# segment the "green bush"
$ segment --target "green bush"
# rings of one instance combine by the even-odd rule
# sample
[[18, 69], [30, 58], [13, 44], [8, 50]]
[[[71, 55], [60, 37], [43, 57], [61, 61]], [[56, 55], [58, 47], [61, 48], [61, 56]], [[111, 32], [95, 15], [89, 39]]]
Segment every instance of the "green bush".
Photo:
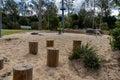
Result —
[[3, 30], [4, 29], [8, 29], [7, 25], [3, 24], [2, 25]]
[[117, 28], [120, 28], [120, 21], [116, 21], [115, 24]]
[[120, 50], [120, 28], [114, 28], [116, 29], [112, 29], [110, 32], [110, 36], [111, 35], [113, 39], [111, 41], [110, 39], [110, 44], [113, 49], [117, 49]]
[[92, 48], [94, 47], [92, 47], [88, 44], [84, 45], [83, 45], [75, 47], [70, 54], [69, 58], [70, 60], [77, 59], [83, 59], [85, 67], [88, 68], [93, 68], [98, 69], [100, 66], [100, 62], [99, 58], [96, 54], [95, 50]]
[[100, 26], [102, 30], [108, 30], [108, 25], [105, 21], [104, 23], [101, 23]]
[[97, 55], [93, 52], [94, 53], [89, 53], [84, 55], [84, 64], [86, 68], [99, 69], [100, 67], [100, 61]]
[[32, 22], [31, 25], [32, 29], [38, 29], [38, 22]]
[[13, 22], [11, 23], [12, 29], [20, 29], [20, 24], [17, 22]]

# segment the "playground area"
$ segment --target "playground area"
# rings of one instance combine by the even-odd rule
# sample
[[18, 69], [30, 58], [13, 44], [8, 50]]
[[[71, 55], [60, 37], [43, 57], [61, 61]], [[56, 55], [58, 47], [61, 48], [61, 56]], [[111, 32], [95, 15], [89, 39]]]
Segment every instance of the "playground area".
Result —
[[[119, 80], [120, 78], [120, 59], [118, 55], [120, 55], [118, 51], [112, 51], [112, 50], [109, 43], [110, 43], [110, 36], [108, 35], [99, 36], [82, 34], [66, 33], [59, 35], [55, 31], [54, 33], [48, 32], [50, 33], [45, 32], [41, 32], [37, 35], [31, 35], [30, 31], [25, 33], [19, 33], [3, 36], [0, 40], [0, 56], [4, 57], [6, 60], [4, 64], [4, 68], [1, 70], [0, 71], [0, 76], [3, 76], [3, 74], [11, 73], [11, 75], [4, 77], [4, 79], [2, 80], [13, 80], [13, 69], [14, 65], [19, 64], [28, 64], [32, 65], [33, 69], [33, 80]], [[84, 68], [83, 64], [80, 60], [76, 61], [71, 61], [68, 59], [69, 55], [69, 52], [72, 50], [73, 46], [73, 40], [81, 40], [83, 45], [84, 44], [89, 43], [90, 45], [94, 47], [102, 61], [100, 70], [96, 71], [88, 70], [85, 68]], [[54, 40], [54, 48], [57, 48], [59, 51], [59, 58], [58, 67], [54, 68], [48, 67], [47, 64], [47, 52], [46, 41], [48, 40]], [[38, 42], [38, 51], [37, 55], [35, 55], [29, 54], [29, 42]]]

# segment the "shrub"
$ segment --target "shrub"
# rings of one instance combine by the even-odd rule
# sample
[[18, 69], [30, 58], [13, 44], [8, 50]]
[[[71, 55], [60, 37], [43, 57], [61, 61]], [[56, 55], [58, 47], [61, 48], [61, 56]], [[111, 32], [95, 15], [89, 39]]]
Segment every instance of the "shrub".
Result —
[[31, 25], [32, 29], [38, 29], [38, 22], [32, 22]]
[[101, 23], [100, 26], [102, 30], [108, 30], [108, 25], [105, 21], [104, 23]]
[[86, 68], [99, 69], [100, 67], [100, 61], [97, 55], [93, 52], [94, 53], [89, 53], [84, 55], [84, 64]]
[[12, 29], [20, 29], [20, 24], [17, 22], [13, 22], [11, 23]]
[[3, 30], [4, 29], [8, 29], [7, 25], [3, 24], [2, 25]]
[[81, 59], [79, 58], [83, 59], [85, 67], [88, 68], [93, 68], [98, 69], [100, 66], [100, 62], [99, 58], [96, 54], [95, 50], [92, 48], [94, 47], [92, 47], [88, 44], [84, 45], [83, 45], [75, 47], [70, 54], [69, 58], [70, 60], [77, 59]]
[[116, 21], [115, 23], [116, 27], [120, 28], [120, 21]]
[[90, 47], [89, 44], [85, 44], [87, 45], [76, 46], [78, 47], [73, 48], [72, 52], [70, 54], [69, 59], [74, 59], [83, 58], [85, 54], [92, 53], [96, 52], [93, 50], [93, 47]]
[[110, 31], [110, 35], [111, 35], [113, 39], [110, 41], [110, 44], [113, 49], [117, 49], [120, 50], [120, 28], [116, 28]]

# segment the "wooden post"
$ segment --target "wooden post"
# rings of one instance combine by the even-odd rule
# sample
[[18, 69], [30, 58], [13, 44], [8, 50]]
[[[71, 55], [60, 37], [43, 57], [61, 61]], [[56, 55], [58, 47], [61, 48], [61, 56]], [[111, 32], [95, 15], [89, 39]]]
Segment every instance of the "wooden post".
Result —
[[32, 54], [36, 55], [38, 52], [38, 42], [29, 42], [29, 53]]
[[73, 49], [78, 46], [81, 46], [82, 41], [80, 40], [74, 40], [73, 43]]
[[3, 69], [4, 65], [4, 60], [1, 56], [0, 58], [0, 70]]
[[53, 47], [54, 45], [54, 40], [47, 40], [46, 45], [48, 47]]
[[58, 49], [50, 48], [47, 50], [47, 66], [52, 67], [57, 67], [58, 66], [59, 54], [59, 50]]
[[13, 69], [13, 80], [32, 80], [33, 70], [32, 66], [30, 65], [20, 64], [18, 64], [14, 66]]

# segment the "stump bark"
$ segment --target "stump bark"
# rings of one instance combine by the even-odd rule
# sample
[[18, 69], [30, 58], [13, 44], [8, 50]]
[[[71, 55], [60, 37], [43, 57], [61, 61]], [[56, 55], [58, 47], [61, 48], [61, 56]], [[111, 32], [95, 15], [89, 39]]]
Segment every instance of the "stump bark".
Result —
[[33, 74], [33, 69], [31, 65], [19, 64], [18, 64], [14, 66], [13, 69], [13, 80], [32, 80]]
[[58, 49], [50, 48], [47, 50], [47, 66], [52, 67], [57, 67], [58, 66], [59, 56], [59, 50]]
[[0, 58], [0, 70], [3, 69], [4, 65], [4, 60], [1, 56]]
[[46, 45], [46, 47], [53, 47], [54, 45], [54, 40], [47, 40]]
[[35, 55], [38, 53], [38, 42], [29, 42], [29, 53]]
[[81, 46], [82, 41], [80, 40], [74, 40], [73, 43], [73, 49], [78, 46]]

